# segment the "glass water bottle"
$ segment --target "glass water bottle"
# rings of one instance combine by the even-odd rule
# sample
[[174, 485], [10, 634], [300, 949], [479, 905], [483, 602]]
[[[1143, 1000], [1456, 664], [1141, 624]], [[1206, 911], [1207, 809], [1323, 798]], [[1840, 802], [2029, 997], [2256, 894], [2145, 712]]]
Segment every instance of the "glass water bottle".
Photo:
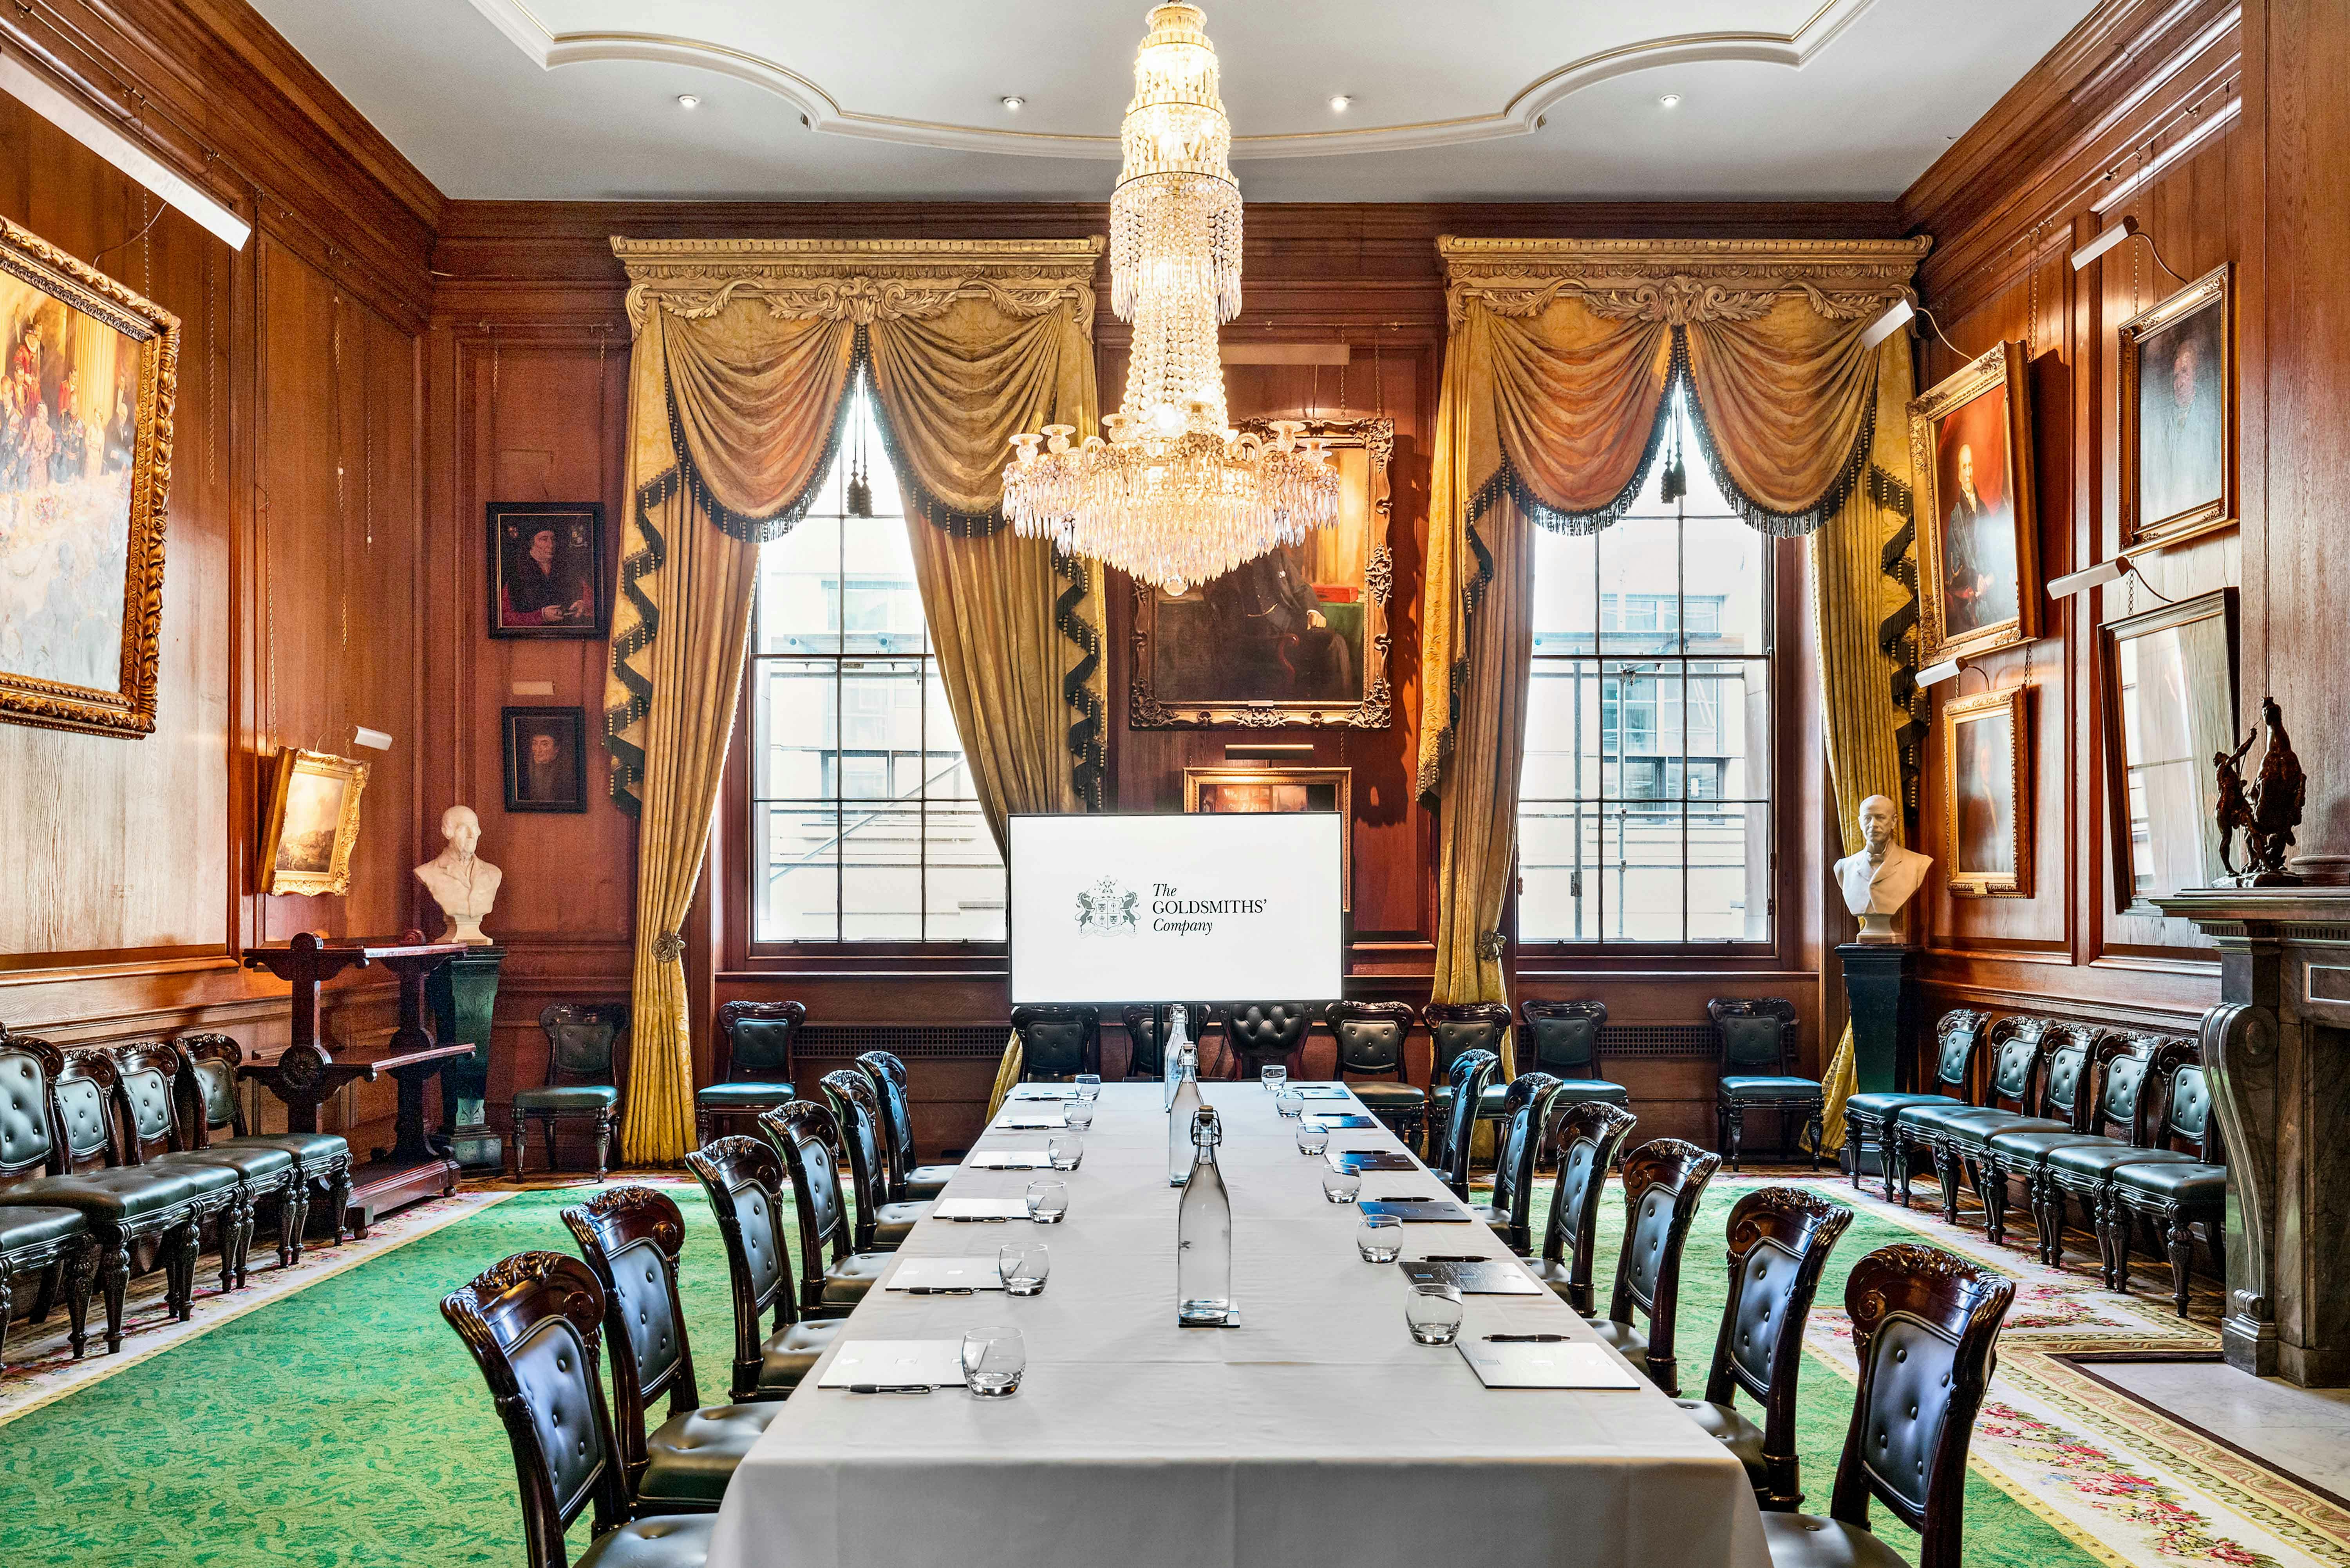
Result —
[[1171, 1109], [1180, 1076], [1182, 1059], [1191, 1049], [1188, 1023], [1188, 1010], [1182, 1003], [1170, 1004], [1167, 1011], [1168, 1023], [1161, 1044], [1163, 1085], [1164, 1089], [1163, 1109]]
[[1191, 1179], [1194, 1161], [1193, 1121], [1202, 1109], [1202, 1101], [1197, 1081], [1196, 1056], [1187, 1050], [1180, 1062], [1176, 1089], [1168, 1115], [1168, 1174], [1170, 1186], [1182, 1186]]
[[1221, 1138], [1221, 1123], [1213, 1107], [1200, 1106], [1191, 1121], [1192, 1163], [1178, 1210], [1177, 1296], [1180, 1324], [1227, 1326], [1234, 1320], [1232, 1283], [1232, 1213], [1229, 1197], [1214, 1152]]

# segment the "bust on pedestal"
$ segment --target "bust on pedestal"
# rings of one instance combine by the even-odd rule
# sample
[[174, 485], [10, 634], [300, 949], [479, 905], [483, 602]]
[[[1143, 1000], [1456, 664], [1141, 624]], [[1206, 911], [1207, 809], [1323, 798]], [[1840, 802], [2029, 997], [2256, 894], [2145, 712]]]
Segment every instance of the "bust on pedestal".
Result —
[[441, 825], [446, 846], [440, 857], [414, 868], [414, 874], [443, 913], [448, 926], [436, 940], [487, 947], [494, 940], [482, 930], [482, 922], [491, 911], [502, 880], [503, 871], [475, 855], [481, 831], [478, 817], [471, 807], [452, 805], [443, 814]]
[[471, 1044], [473, 1055], [450, 1062], [442, 1071], [442, 1127], [435, 1141], [468, 1172], [502, 1168], [502, 1140], [487, 1121], [486, 1107], [494, 1009], [504, 952], [482, 929], [502, 883], [502, 871], [475, 854], [481, 831], [477, 815], [469, 807], [454, 805], [442, 814], [442, 829], [447, 845], [441, 856], [415, 868], [414, 875], [442, 909], [448, 926], [440, 940], [464, 943], [477, 950], [450, 961], [432, 976], [427, 991], [441, 1044]]
[[[1849, 910], [1862, 921], [1857, 941], [1838, 945], [1854, 1039], [1855, 1093], [1884, 1093], [1904, 1090], [1915, 1048], [1917, 1023], [1913, 973], [1918, 948], [1894, 929], [1893, 919], [1916, 893], [1933, 860], [1896, 842], [1898, 806], [1887, 796], [1873, 795], [1860, 803], [1858, 824], [1864, 849], [1835, 863], [1834, 870]], [[1876, 1154], [1846, 1143], [1863, 1175], [1872, 1173]]]
[[1918, 889], [1933, 860], [1899, 845], [1895, 836], [1898, 808], [1891, 799], [1874, 794], [1860, 803], [1858, 823], [1865, 848], [1835, 863], [1834, 870], [1849, 910], [1862, 920], [1858, 940], [1863, 943], [1898, 943], [1903, 940], [1891, 921]]

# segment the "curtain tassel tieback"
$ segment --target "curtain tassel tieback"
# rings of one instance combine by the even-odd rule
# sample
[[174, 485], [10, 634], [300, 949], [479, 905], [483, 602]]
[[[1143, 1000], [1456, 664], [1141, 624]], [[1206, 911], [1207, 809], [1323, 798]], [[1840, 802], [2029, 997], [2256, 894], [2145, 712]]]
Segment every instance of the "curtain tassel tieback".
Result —
[[1499, 961], [1504, 954], [1507, 948], [1507, 939], [1499, 930], [1490, 930], [1480, 933], [1477, 941], [1477, 952], [1481, 958], [1490, 961]]
[[652, 952], [657, 961], [664, 964], [681, 962], [685, 950], [685, 943], [681, 934], [674, 931], [663, 931], [656, 937], [652, 944]]

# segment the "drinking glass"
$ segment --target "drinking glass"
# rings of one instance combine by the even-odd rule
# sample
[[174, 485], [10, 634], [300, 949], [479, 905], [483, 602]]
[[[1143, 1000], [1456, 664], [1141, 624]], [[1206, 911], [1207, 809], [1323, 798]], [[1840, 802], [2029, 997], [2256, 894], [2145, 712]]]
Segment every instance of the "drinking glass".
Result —
[[1025, 1297], [1042, 1293], [1049, 1272], [1050, 1262], [1048, 1250], [1042, 1241], [1018, 1241], [1005, 1244], [999, 1249], [999, 1272], [1006, 1294]]
[[1101, 1092], [1102, 1081], [1099, 1074], [1080, 1074], [1076, 1076], [1075, 1081], [1078, 1100], [1087, 1102], [1097, 1099]]
[[1007, 1326], [989, 1326], [967, 1331], [962, 1338], [961, 1358], [966, 1386], [974, 1396], [985, 1398], [1005, 1397], [1016, 1394], [1025, 1365], [1024, 1341], [1019, 1330]]
[[1322, 1176], [1322, 1188], [1326, 1200], [1333, 1204], [1351, 1204], [1357, 1200], [1361, 1184], [1360, 1174], [1349, 1171], [1333, 1170]]
[[1357, 1231], [1357, 1248], [1364, 1261], [1376, 1263], [1392, 1263], [1399, 1258], [1402, 1244], [1402, 1220], [1392, 1215], [1378, 1214], [1365, 1217]]
[[1440, 1345], [1454, 1343], [1463, 1318], [1462, 1293], [1459, 1287], [1446, 1282], [1416, 1282], [1406, 1301], [1407, 1323], [1413, 1339], [1421, 1345]]
[[1064, 1121], [1066, 1127], [1081, 1130], [1090, 1127], [1095, 1116], [1095, 1101], [1088, 1099], [1081, 1098], [1066, 1102], [1064, 1106]]
[[1274, 1103], [1277, 1112], [1284, 1117], [1295, 1117], [1299, 1116], [1305, 1102], [1301, 1096], [1284, 1089], [1276, 1096]]
[[1075, 1170], [1081, 1163], [1084, 1150], [1081, 1137], [1074, 1131], [1050, 1136], [1047, 1141], [1048, 1162], [1052, 1169], [1059, 1171]]
[[1032, 1181], [1026, 1188], [1024, 1195], [1026, 1209], [1031, 1220], [1040, 1224], [1055, 1224], [1065, 1220], [1067, 1205], [1067, 1193], [1065, 1182], [1048, 1179]]
[[1287, 1066], [1280, 1064], [1269, 1064], [1262, 1066], [1260, 1075], [1262, 1086], [1268, 1091], [1277, 1095], [1284, 1092], [1287, 1077]]
[[1319, 1157], [1327, 1148], [1331, 1135], [1328, 1127], [1310, 1118], [1300, 1118], [1296, 1130], [1296, 1144], [1299, 1151], [1302, 1155]]

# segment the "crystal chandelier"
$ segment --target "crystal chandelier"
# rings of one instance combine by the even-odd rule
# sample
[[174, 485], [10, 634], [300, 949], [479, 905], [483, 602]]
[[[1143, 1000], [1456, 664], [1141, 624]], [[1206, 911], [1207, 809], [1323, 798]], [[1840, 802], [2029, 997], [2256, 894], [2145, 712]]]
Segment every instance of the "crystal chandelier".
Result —
[[1228, 163], [1232, 130], [1219, 97], [1217, 61], [1198, 6], [1170, 3], [1153, 7], [1136, 62], [1136, 91], [1122, 125], [1123, 168], [1111, 202], [1112, 309], [1134, 327], [1129, 369], [1119, 412], [1101, 419], [1106, 434], [1073, 445], [1067, 424], [1012, 438], [1017, 455], [1004, 471], [1003, 512], [1021, 535], [1052, 537], [1064, 552], [1095, 557], [1175, 594], [1337, 520], [1339, 481], [1318, 441], [1299, 441], [1300, 421], [1275, 421], [1270, 441], [1229, 429], [1216, 328], [1241, 310], [1241, 196]]

